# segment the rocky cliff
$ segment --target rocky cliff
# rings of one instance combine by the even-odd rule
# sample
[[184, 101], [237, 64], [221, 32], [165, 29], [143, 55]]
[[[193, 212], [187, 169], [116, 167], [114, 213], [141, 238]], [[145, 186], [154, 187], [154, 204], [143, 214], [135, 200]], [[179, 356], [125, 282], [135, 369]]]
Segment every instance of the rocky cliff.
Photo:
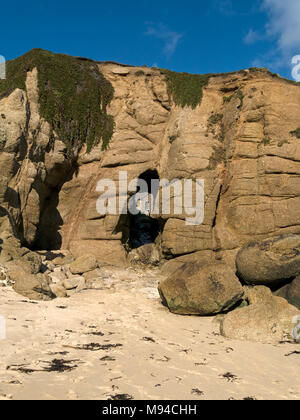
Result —
[[[10, 231], [31, 249], [69, 249], [76, 257], [83, 252], [95, 254], [101, 264], [127, 265], [129, 217], [116, 215], [99, 216], [96, 210], [96, 202], [99, 194], [96, 190], [97, 181], [106, 178], [118, 180], [120, 170], [128, 172], [129, 180], [150, 174], [170, 180], [176, 178], [203, 179], [205, 183], [205, 211], [204, 224], [197, 226], [187, 226], [183, 217], [176, 215], [160, 215], [157, 240], [161, 259], [171, 259], [167, 266], [191, 260], [224, 260], [234, 268], [236, 253], [248, 242], [283, 234], [300, 233], [300, 86], [261, 69], [251, 69], [229, 74], [201, 76], [178, 75], [154, 68], [124, 66], [114, 63], [97, 63], [78, 58], [73, 60], [96, 71], [94, 77], [112, 87], [113, 96], [103, 105], [99, 100], [100, 125], [107, 127], [114, 120], [113, 136], [100, 134], [90, 123], [85, 130], [86, 141], [77, 141], [82, 134], [73, 130], [72, 144], [65, 136], [68, 131], [61, 129], [64, 122], [45, 112], [45, 92], [55, 89], [47, 81], [43, 72], [44, 86], [41, 87], [40, 62], [33, 57], [24, 75], [25, 85], [8, 89], [0, 88], [0, 232]], [[88, 100], [83, 109], [83, 119], [93, 122]], [[93, 85], [88, 83], [86, 92], [95, 94]], [[83, 88], [79, 82], [74, 95], [80, 94]], [[64, 107], [61, 113], [68, 112], [68, 101], [64, 101]], [[61, 93], [57, 87], [56, 97], [59, 104]], [[46, 69], [55, 73], [55, 67]]]

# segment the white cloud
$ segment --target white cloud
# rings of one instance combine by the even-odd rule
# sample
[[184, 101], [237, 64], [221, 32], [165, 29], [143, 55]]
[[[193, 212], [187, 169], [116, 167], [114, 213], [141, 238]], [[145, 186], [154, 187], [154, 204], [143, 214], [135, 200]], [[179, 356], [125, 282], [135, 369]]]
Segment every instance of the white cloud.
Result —
[[251, 28], [248, 33], [244, 38], [244, 42], [249, 45], [255, 43], [263, 38], [262, 34], [261, 34], [257, 31], [255, 31]]
[[163, 46], [162, 53], [169, 59], [175, 52], [177, 47], [180, 40], [183, 36], [181, 33], [176, 32], [169, 29], [161, 23], [157, 24], [149, 22], [151, 23], [147, 23], [147, 30], [144, 35], [153, 36], [163, 41]]
[[263, 0], [263, 7], [267, 12], [269, 21], [266, 26], [266, 35], [269, 37], [274, 37], [276, 40], [278, 50], [285, 56], [298, 50], [300, 54], [300, 0]]
[[263, 30], [256, 31], [251, 28], [248, 33], [244, 38], [245, 44], [253, 44], [260, 41], [270, 41], [274, 43], [274, 48], [268, 51], [262, 56], [255, 59], [251, 65], [269, 67], [278, 70], [281, 68], [286, 68], [290, 66], [293, 55], [300, 54], [300, 0], [262, 0], [261, 6], [261, 10], [267, 14], [267, 22]]

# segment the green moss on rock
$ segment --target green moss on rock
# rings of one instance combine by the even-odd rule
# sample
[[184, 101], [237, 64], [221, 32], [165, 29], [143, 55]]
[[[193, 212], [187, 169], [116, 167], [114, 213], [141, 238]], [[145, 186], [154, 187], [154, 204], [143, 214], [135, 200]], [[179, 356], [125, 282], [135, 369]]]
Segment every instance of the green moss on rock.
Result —
[[216, 114], [213, 114], [209, 117], [208, 122], [208, 127], [211, 127], [217, 124], [221, 123], [224, 115], [222, 114], [214, 113]]
[[19, 88], [25, 90], [25, 85], [27, 72], [37, 67], [38, 73], [39, 99], [41, 116], [47, 120], [52, 128], [65, 143], [70, 154], [79, 149], [83, 144], [87, 144], [87, 152], [102, 141], [102, 148], [106, 149], [112, 136], [114, 128], [114, 122], [113, 117], [107, 114], [106, 110], [113, 97], [114, 91], [111, 84], [100, 71], [96, 63], [61, 54], [56, 54], [39, 49], [34, 49], [26, 54], [7, 63], [7, 75], [5, 80], [0, 80], [0, 98], [9, 95], [14, 89]]
[[230, 102], [234, 95], [229, 95], [231, 96], [223, 96], [223, 104], [230, 103]]
[[137, 70], [135, 73], [135, 75], [139, 77], [140, 76], [144, 76], [145, 74], [146, 73], [142, 70]]
[[287, 140], [280, 140], [277, 145], [279, 147], [281, 147], [286, 144], [289, 144], [289, 141]]
[[213, 147], [213, 152], [209, 160], [209, 164], [208, 169], [212, 170], [216, 169], [217, 165], [222, 162], [225, 162], [226, 158], [226, 152], [224, 148], [225, 147], [219, 146], [221, 147]]
[[167, 70], [163, 70], [162, 73], [166, 75], [168, 87], [168, 90], [174, 101], [176, 105], [183, 107], [187, 106], [194, 109], [201, 103], [203, 95], [203, 89], [208, 83], [210, 75], [200, 75], [184, 73], [179, 73]]
[[297, 137], [299, 140], [300, 138], [300, 127], [299, 127], [295, 130], [290, 132], [291, 135]]
[[261, 142], [264, 146], [266, 146], [270, 144], [271, 142], [270, 138], [263, 138]]

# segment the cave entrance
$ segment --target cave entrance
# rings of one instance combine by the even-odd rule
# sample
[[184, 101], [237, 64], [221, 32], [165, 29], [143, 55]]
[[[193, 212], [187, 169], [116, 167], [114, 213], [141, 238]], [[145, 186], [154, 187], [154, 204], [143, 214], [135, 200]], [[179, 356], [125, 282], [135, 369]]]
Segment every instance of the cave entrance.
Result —
[[139, 175], [139, 180], [145, 181], [146, 190], [140, 188], [138, 192], [140, 195], [137, 204], [138, 215], [129, 214], [129, 245], [132, 250], [148, 244], [155, 243], [160, 231], [160, 225], [159, 220], [151, 217], [151, 203], [156, 197], [158, 192], [158, 188], [155, 188], [152, 183], [152, 180], [157, 180], [159, 183], [159, 176], [157, 170], [149, 170]]
[[136, 215], [130, 215], [129, 241], [129, 245], [131, 249], [135, 249], [148, 244], [155, 243], [155, 242], [160, 232], [159, 220], [154, 219], [147, 215], [142, 213]]
[[[151, 217], [151, 203], [153, 203], [156, 198], [159, 191], [159, 176], [157, 170], [148, 170], [139, 176], [138, 180], [142, 180], [145, 181], [144, 186], [148, 188], [146, 191], [139, 186], [137, 192], [140, 196], [136, 201], [136, 214], [131, 214], [129, 211], [127, 215], [121, 216], [119, 224], [119, 231], [122, 231], [122, 243], [126, 250], [130, 260], [133, 254], [135, 260], [139, 260], [139, 256], [143, 263], [152, 262], [158, 263], [161, 257], [161, 236], [165, 222], [165, 221], [158, 217], [157, 218]], [[152, 244], [152, 247], [149, 247], [145, 256], [145, 245], [149, 245]], [[154, 183], [151, 181], [153, 180], [157, 181]]]

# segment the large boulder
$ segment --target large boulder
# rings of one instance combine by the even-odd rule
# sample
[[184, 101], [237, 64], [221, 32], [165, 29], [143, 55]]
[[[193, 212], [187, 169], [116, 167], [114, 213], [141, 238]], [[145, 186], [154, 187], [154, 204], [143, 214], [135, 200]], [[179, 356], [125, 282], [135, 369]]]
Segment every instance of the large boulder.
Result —
[[182, 266], [187, 263], [195, 263], [200, 264], [204, 266], [212, 264], [216, 259], [214, 251], [206, 250], [194, 253], [181, 256], [177, 258], [172, 259], [165, 262], [161, 269], [162, 274], [169, 276], [170, 275], [178, 270]]
[[298, 309], [300, 310], [300, 276], [296, 277], [291, 283], [286, 285], [274, 293], [275, 295], [286, 299], [290, 304], [294, 306]]
[[294, 340], [293, 332], [296, 326], [296, 319], [300, 312], [294, 307], [290, 305], [285, 299], [269, 295], [262, 299], [258, 298], [255, 303], [245, 307], [234, 310], [221, 319], [220, 324], [220, 331], [223, 336], [233, 339], [257, 342], [266, 343], [278, 343], [279, 341]]
[[243, 289], [238, 279], [232, 270], [224, 264], [219, 262], [212, 265], [204, 266], [200, 264], [186, 263], [165, 280], [161, 282], [158, 289], [163, 302], [169, 308], [171, 312], [184, 315], [208, 315], [217, 314], [228, 310], [238, 303], [243, 298]]
[[275, 286], [288, 279], [296, 276], [300, 274], [300, 235], [284, 235], [273, 237], [260, 242], [252, 242], [241, 249], [237, 255], [236, 264], [239, 277], [248, 284]]
[[51, 281], [48, 276], [41, 274], [34, 275], [19, 271], [11, 272], [9, 274], [10, 279], [13, 281], [13, 289], [19, 294], [32, 300], [41, 300], [45, 301], [53, 299], [55, 296], [51, 290], [49, 285]]
[[97, 260], [95, 256], [90, 254], [86, 254], [88, 255], [83, 255], [74, 260], [70, 265], [70, 270], [72, 274], [81, 274], [94, 270], [98, 268], [98, 264]]
[[7, 262], [5, 265], [8, 269], [18, 269], [25, 272], [29, 274], [35, 274], [39, 273], [42, 265], [40, 257], [35, 253], [31, 251], [27, 250], [25, 254], [18, 258], [13, 259]]
[[42, 266], [42, 260], [40, 256], [36, 253], [32, 251], [25, 247], [21, 247], [20, 241], [12, 235], [7, 232], [2, 232], [0, 239], [0, 263], [8, 269], [13, 270], [18, 270], [23, 271], [29, 274], [37, 274], [40, 270]]

